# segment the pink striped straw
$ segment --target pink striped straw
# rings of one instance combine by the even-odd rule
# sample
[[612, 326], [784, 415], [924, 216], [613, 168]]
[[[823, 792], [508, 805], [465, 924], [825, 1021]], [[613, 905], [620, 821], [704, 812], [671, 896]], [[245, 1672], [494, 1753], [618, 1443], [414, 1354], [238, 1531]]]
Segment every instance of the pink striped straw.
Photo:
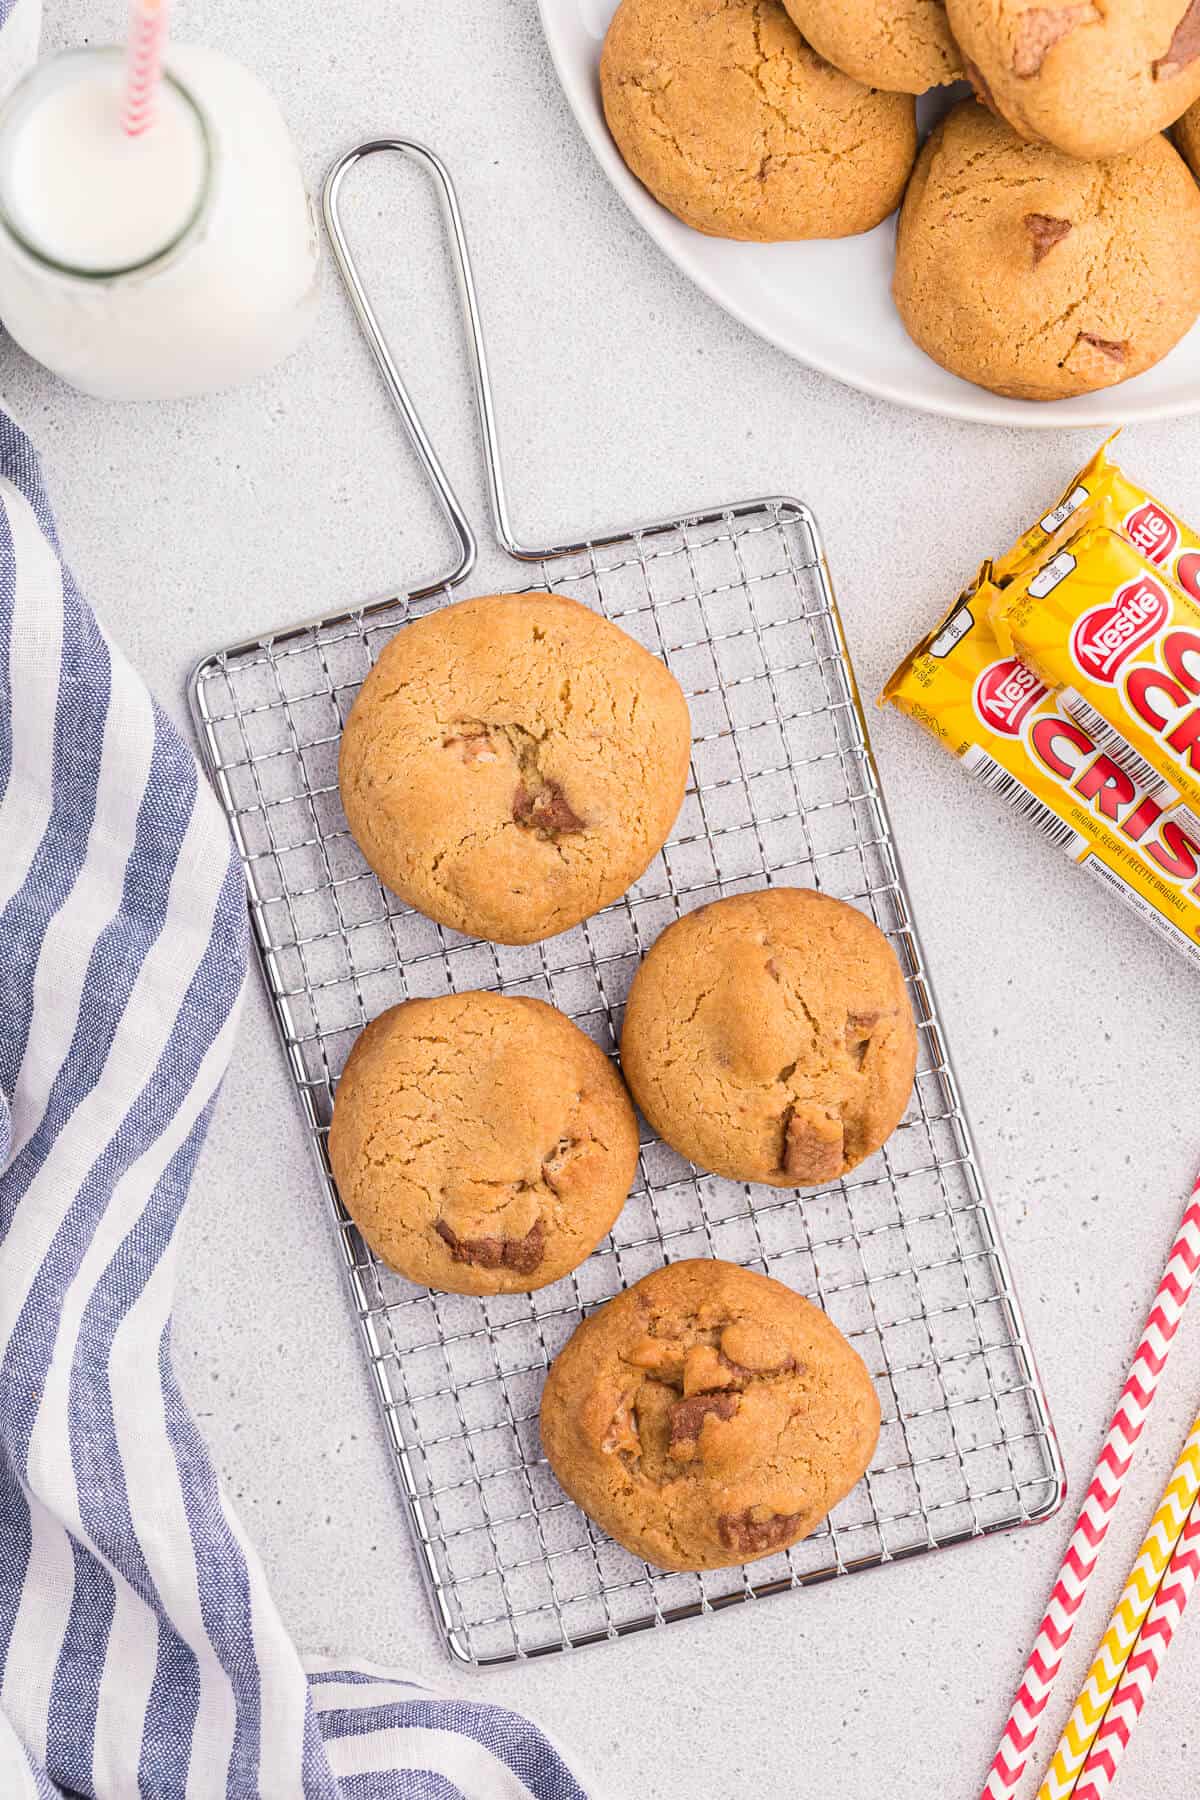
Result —
[[1113, 1696], [1074, 1789], [1075, 1800], [1104, 1800], [1200, 1573], [1200, 1499], [1194, 1505], [1151, 1608], [1142, 1625], [1118, 1687]]
[[1076, 1619], [1176, 1333], [1200, 1269], [1200, 1184], [1198, 1180], [1182, 1219], [1065, 1556], [982, 1792], [981, 1800], [1011, 1800], [1026, 1768], [1041, 1717], [1061, 1666]]
[[121, 129], [129, 136], [136, 137], [146, 132], [154, 123], [167, 25], [167, 0], [132, 0]]

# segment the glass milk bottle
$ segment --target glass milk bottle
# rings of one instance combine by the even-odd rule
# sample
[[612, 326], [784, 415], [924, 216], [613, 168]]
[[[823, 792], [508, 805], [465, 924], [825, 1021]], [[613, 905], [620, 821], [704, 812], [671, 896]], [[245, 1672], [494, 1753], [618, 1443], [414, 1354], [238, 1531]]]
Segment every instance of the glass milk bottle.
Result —
[[297, 348], [315, 310], [318, 241], [314, 216], [287, 127], [271, 94], [249, 70], [222, 53], [195, 46], [175, 46], [158, 90], [154, 122], [142, 136], [128, 137], [121, 126], [125, 52], [116, 47], [67, 51], [36, 67], [0, 108], [0, 321], [28, 353], [81, 390], [107, 398], [161, 398], [196, 394], [250, 380]]

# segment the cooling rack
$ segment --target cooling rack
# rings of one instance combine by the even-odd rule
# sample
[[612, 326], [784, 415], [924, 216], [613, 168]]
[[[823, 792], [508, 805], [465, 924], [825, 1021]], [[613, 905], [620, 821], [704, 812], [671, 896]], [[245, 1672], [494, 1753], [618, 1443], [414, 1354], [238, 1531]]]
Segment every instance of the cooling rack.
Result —
[[[457, 566], [435, 582], [215, 653], [196, 668], [189, 694], [202, 749], [245, 865], [253, 927], [280, 1037], [324, 1181], [353, 1306], [434, 1611], [451, 1654], [474, 1664], [501, 1663], [615, 1637], [1048, 1518], [1064, 1496], [1062, 1462], [948, 1055], [890, 829], [816, 524], [801, 502], [760, 498], [541, 550], [519, 543], [512, 529], [475, 288], [456, 194], [443, 164], [421, 145], [394, 138], [361, 145], [336, 164], [325, 187], [325, 224], [361, 326], [458, 542]], [[417, 1289], [375, 1260], [338, 1201], [325, 1146], [336, 1082], [357, 1032], [398, 1000], [484, 986], [555, 1003], [608, 1052], [616, 1050], [625, 995], [639, 959], [664, 925], [706, 900], [771, 883], [813, 885], [866, 911], [889, 937], [904, 969], [919, 1029], [919, 1068], [906, 1118], [885, 1147], [841, 1181], [801, 1194], [738, 1184], [697, 1171], [643, 1128], [637, 1183], [611, 1235], [571, 1277], [532, 1294], [479, 1299]], [[358, 160], [386, 150], [416, 162], [432, 177], [442, 203], [463, 303], [496, 537], [525, 570], [520, 589], [563, 591], [597, 608], [666, 661], [687, 693], [695, 737], [687, 799], [668, 845], [625, 897], [571, 932], [530, 947], [467, 940], [402, 905], [369, 871], [347, 830], [335, 778], [340, 730], [364, 676], [393, 632], [451, 597], [474, 565], [476, 539], [413, 406], [361, 282], [340, 218], [341, 183]], [[692, 1575], [657, 1573], [611, 1542], [562, 1495], [540, 1451], [537, 1416], [544, 1371], [585, 1313], [666, 1260], [716, 1255], [766, 1271], [821, 1305], [863, 1356], [879, 1390], [884, 1424], [869, 1474], [810, 1539], [746, 1568]]]

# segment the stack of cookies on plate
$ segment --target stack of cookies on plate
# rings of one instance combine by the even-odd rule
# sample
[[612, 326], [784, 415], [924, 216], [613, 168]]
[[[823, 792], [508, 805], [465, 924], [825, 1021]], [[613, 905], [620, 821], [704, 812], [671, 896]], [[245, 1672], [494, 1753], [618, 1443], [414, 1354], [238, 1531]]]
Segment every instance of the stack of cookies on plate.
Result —
[[[902, 0], [621, 0], [605, 41], [600, 74], [606, 116], [621, 156], [655, 197], [687, 224], [712, 235], [763, 242], [840, 237], [870, 230], [900, 206], [893, 293], [901, 318], [916, 343], [951, 372], [1004, 395], [1046, 401], [1114, 385], [1151, 367], [1191, 328], [1200, 308], [1200, 0], [1064, 0]], [[946, 111], [918, 154], [916, 95], [964, 79], [975, 92]]]
[[[522, 993], [474, 991], [408, 1000], [377, 1017], [355, 1042], [337, 1089], [328, 1153], [343, 1203], [378, 1257], [415, 1283], [481, 1297], [533, 1290], [571, 1275], [611, 1230], [636, 1178], [640, 1149], [635, 1100], [656, 1132], [701, 1169], [742, 1181], [803, 1189], [834, 1181], [878, 1149], [902, 1119], [914, 1079], [917, 1034], [901, 969], [883, 934], [857, 909], [810, 889], [776, 887], [717, 900], [677, 918], [649, 948], [629, 991], [621, 1044], [621, 1069], [560, 1010]], [[666, 843], [684, 799], [692, 745], [688, 702], [670, 670], [616, 625], [566, 596], [523, 594], [465, 600], [406, 625], [389, 643], [358, 694], [342, 735], [339, 784], [350, 830], [373, 870], [400, 898], [449, 929], [501, 944], [531, 944], [575, 926], [624, 895]], [[768, 1555], [808, 1533], [864, 1473], [878, 1437], [879, 1405], [863, 1362], [821, 1311], [774, 1279], [712, 1259], [659, 1268], [585, 1320], [552, 1367], [543, 1399], [543, 1445], [564, 1488], [618, 1540], [664, 1568], [701, 1569]]]

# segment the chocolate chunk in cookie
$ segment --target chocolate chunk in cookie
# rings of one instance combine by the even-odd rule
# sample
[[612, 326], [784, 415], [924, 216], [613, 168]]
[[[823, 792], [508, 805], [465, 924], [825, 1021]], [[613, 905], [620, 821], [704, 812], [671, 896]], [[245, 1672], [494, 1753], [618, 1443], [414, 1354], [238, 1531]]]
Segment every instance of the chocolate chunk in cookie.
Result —
[[1153, 72], [1157, 80], [1170, 80], [1191, 65], [1200, 54], [1200, 0], [1190, 0], [1174, 32], [1166, 56], [1155, 63]]
[[518, 784], [514, 794], [512, 813], [515, 822], [548, 836], [569, 832], [582, 832], [585, 828], [584, 821], [576, 813], [568, 802], [561, 786], [556, 782], [547, 780], [534, 793], [522, 782]]
[[1020, 79], [1029, 80], [1038, 74], [1050, 50], [1079, 26], [1100, 20], [1102, 16], [1092, 4], [1075, 4], [1059, 7], [1030, 7], [1019, 14], [1014, 35], [1011, 64], [1012, 72]]
[[721, 1542], [726, 1548], [736, 1551], [741, 1561], [769, 1554], [794, 1540], [803, 1522], [803, 1514], [776, 1514], [766, 1508], [750, 1509], [739, 1515], [721, 1514], [718, 1519], [718, 1529]]
[[522, 1274], [530, 1274], [537, 1269], [543, 1259], [545, 1234], [542, 1220], [537, 1218], [521, 1238], [493, 1236], [461, 1239], [443, 1218], [434, 1222], [434, 1229], [448, 1247], [454, 1260], [485, 1269], [508, 1268]]
[[1023, 222], [1032, 244], [1032, 259], [1034, 268], [1048, 255], [1050, 251], [1068, 235], [1073, 228], [1070, 220], [1054, 217], [1046, 213], [1026, 212]]
[[696, 1453], [698, 1440], [705, 1420], [711, 1417], [725, 1422], [736, 1416], [740, 1403], [737, 1393], [701, 1393], [674, 1403], [671, 1407], [669, 1453], [678, 1460], [690, 1460]]

